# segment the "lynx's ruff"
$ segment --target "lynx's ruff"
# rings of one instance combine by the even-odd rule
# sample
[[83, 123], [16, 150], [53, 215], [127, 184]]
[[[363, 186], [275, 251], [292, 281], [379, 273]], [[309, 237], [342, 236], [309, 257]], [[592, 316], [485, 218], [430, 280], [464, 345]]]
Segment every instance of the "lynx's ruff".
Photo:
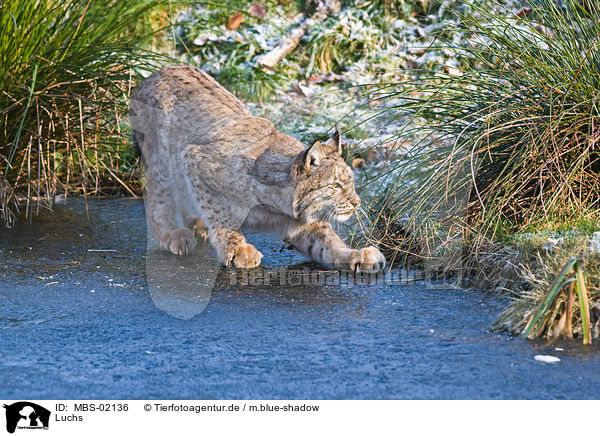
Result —
[[[195, 248], [197, 235], [207, 236], [224, 264], [249, 269], [259, 265], [263, 256], [255, 247], [247, 243], [241, 231], [245, 227], [277, 232], [286, 242], [325, 266], [365, 272], [377, 272], [385, 266], [385, 259], [378, 249], [370, 246], [359, 250], [349, 248], [333, 230], [327, 219], [347, 220], [361, 204], [355, 191], [352, 171], [341, 157], [340, 137], [337, 133], [325, 145], [317, 142], [306, 149], [299, 141], [278, 131], [269, 120], [252, 116], [241, 102], [209, 76], [196, 68], [188, 66], [171, 66], [157, 72], [140, 83], [133, 92], [130, 108], [134, 139], [140, 148], [146, 168], [146, 209], [150, 224], [163, 249], [179, 255], [187, 254]], [[178, 224], [179, 216], [184, 226]]]

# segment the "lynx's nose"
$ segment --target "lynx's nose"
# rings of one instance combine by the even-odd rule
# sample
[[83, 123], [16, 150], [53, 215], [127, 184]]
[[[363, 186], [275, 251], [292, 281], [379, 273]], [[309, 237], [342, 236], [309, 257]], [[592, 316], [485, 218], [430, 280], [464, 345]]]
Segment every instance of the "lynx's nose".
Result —
[[355, 196], [350, 202], [354, 208], [358, 208], [360, 206], [361, 202], [360, 198], [357, 196]]

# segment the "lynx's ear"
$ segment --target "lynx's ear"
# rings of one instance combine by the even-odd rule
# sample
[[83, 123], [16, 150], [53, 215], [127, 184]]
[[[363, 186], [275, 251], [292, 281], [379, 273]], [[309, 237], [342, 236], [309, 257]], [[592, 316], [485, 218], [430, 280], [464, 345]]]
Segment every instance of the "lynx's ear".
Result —
[[323, 145], [324, 150], [328, 153], [336, 153], [341, 156], [342, 154], [341, 136], [339, 130], [336, 128], [334, 135]]
[[320, 162], [324, 157], [324, 152], [322, 144], [318, 141], [297, 156], [296, 161], [293, 168], [293, 176], [296, 177], [300, 176], [302, 174], [310, 174], [311, 168], [318, 166]]

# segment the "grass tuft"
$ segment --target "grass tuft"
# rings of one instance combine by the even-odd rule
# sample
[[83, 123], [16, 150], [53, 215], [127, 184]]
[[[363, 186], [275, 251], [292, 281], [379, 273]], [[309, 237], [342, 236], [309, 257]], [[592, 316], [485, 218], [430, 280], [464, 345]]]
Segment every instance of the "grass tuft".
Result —
[[[568, 332], [579, 334], [588, 330], [598, 337], [598, 319], [600, 266], [597, 255], [586, 249], [600, 219], [600, 105], [600, 5], [575, 1], [537, 0], [527, 13], [516, 13], [497, 4], [490, 9], [487, 2], [468, 3], [471, 14], [458, 16], [456, 27], [443, 30], [452, 37], [431, 50], [452, 50], [459, 61], [452, 68], [413, 71], [407, 80], [368, 89], [382, 117], [404, 117], [407, 121], [398, 141], [402, 157], [370, 181], [377, 194], [371, 210], [368, 238], [380, 244], [392, 261], [422, 266], [431, 277], [441, 276], [478, 287], [485, 286], [512, 291], [515, 302], [500, 316], [495, 328], [521, 333], [536, 309], [543, 303], [549, 289], [553, 290], [533, 335], [551, 337]], [[571, 255], [585, 260], [586, 281], [580, 275], [572, 293], [588, 286], [590, 320], [570, 309], [568, 324], [566, 306], [577, 307], [577, 301], [568, 302], [562, 279], [553, 289], [552, 285], [562, 267]], [[516, 238], [548, 233], [546, 241], [553, 240], [555, 234], [568, 234], [563, 229], [576, 229], [585, 235], [561, 248], [516, 242]]]
[[511, 304], [498, 316], [493, 326], [495, 330], [504, 330], [513, 333], [522, 333], [528, 338], [541, 337], [551, 339], [579, 337], [586, 344], [590, 344], [593, 337], [600, 337], [600, 275], [593, 273], [600, 270], [600, 254], [580, 249], [581, 245], [572, 241], [551, 257], [541, 258], [537, 263], [530, 263], [526, 266], [521, 265], [521, 272], [526, 281], [521, 289], [513, 291]]
[[139, 72], [153, 68], [162, 57], [137, 48], [143, 40], [152, 36], [152, 31], [146, 31], [143, 36], [133, 30], [160, 3], [139, 1], [42, 0], [33, 2], [24, 0], [6, 0], [0, 7], [0, 165], [0, 204], [1, 218], [8, 226], [14, 222], [18, 199], [25, 200], [27, 213], [32, 210], [30, 202], [51, 204], [57, 193], [103, 194], [125, 189], [133, 193], [138, 191], [137, 160], [129, 145], [123, 120], [126, 110], [127, 98]]
[[[399, 83], [390, 92], [388, 87], [377, 91], [380, 100], [392, 102], [383, 109], [405, 115], [411, 119], [400, 136], [420, 139], [391, 170], [378, 176], [382, 186], [374, 220], [374, 234], [393, 250], [437, 257], [439, 249], [453, 244], [462, 252], [472, 253], [512, 234], [533, 228], [542, 229], [561, 223], [575, 223], [582, 220], [597, 221], [600, 217], [600, 154], [597, 143], [600, 138], [600, 114], [597, 99], [600, 94], [600, 7], [584, 8], [575, 0], [567, 0], [563, 9], [551, 0], [538, 0], [531, 16], [520, 18], [508, 11], [500, 17], [475, 2], [471, 5], [476, 14], [461, 17], [460, 26], [456, 30], [472, 43], [467, 47], [446, 46], [461, 58], [458, 71], [419, 73], [416, 79]], [[394, 226], [402, 230], [389, 233]]]

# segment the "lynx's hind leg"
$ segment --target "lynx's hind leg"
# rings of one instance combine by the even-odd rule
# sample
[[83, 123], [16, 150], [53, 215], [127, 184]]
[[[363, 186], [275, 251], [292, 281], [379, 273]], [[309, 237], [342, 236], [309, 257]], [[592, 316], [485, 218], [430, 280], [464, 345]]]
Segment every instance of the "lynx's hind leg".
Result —
[[181, 216], [184, 224], [187, 228], [191, 230], [195, 238], [201, 238], [206, 241], [209, 237], [208, 228], [202, 219], [198, 215], [193, 213], [189, 213], [185, 208], [182, 208]]
[[190, 254], [196, 246], [196, 240], [191, 230], [187, 228], [180, 228], [164, 233], [160, 240], [161, 248], [174, 254], [178, 254], [180, 256]]
[[182, 255], [191, 253], [197, 244], [193, 232], [188, 228], [182, 228], [177, 222], [176, 216], [177, 212], [176, 207], [167, 176], [158, 169], [150, 167], [146, 172], [146, 183], [145, 204], [147, 217], [155, 235], [160, 242], [161, 248], [175, 254]]
[[208, 229], [204, 222], [201, 218], [195, 217], [186, 222], [186, 227], [190, 229], [196, 238], [201, 238], [204, 240], [208, 240], [209, 236]]

